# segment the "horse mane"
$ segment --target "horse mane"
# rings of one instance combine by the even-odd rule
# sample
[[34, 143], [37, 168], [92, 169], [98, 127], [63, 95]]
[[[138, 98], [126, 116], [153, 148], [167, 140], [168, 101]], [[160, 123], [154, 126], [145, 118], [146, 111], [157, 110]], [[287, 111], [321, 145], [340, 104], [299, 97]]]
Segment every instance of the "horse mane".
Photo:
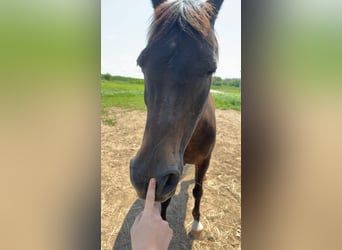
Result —
[[178, 0], [173, 2], [166, 1], [158, 6], [155, 10], [153, 20], [150, 27], [149, 34], [149, 42], [152, 42], [158, 40], [166, 34], [176, 25], [177, 25], [185, 32], [192, 37], [196, 38], [198, 35], [206, 40], [210, 44], [216, 48], [216, 39], [213, 35], [213, 31], [211, 22], [211, 18], [214, 14], [214, 7], [210, 3], [206, 2], [199, 2], [188, 0]]

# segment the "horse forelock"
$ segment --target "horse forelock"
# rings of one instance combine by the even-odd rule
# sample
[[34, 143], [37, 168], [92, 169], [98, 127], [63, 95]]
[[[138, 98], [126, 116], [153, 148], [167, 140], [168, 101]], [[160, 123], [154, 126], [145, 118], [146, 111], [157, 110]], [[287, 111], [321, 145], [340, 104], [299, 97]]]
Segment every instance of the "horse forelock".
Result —
[[218, 46], [215, 37], [211, 23], [211, 19], [214, 14], [214, 7], [210, 3], [206, 2], [199, 3], [199, 2], [188, 0], [183, 1], [177, 0], [178, 1], [169, 2], [167, 1], [159, 5], [155, 10], [153, 20], [150, 27], [149, 34], [149, 41], [152, 42], [159, 39], [165, 35], [174, 25], [178, 24], [181, 29], [188, 34], [193, 37], [199, 36], [198, 34], [214, 47]]

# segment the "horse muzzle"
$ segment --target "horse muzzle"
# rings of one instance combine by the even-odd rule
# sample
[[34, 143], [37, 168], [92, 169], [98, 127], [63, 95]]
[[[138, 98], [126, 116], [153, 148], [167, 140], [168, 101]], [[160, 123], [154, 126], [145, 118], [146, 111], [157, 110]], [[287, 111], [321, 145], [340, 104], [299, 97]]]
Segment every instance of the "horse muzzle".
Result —
[[180, 179], [180, 172], [177, 167], [172, 166], [168, 167], [157, 168], [157, 171], [144, 170], [141, 166], [136, 165], [135, 161], [133, 158], [130, 163], [130, 178], [131, 182], [135, 189], [139, 198], [146, 199], [146, 195], [149, 182], [151, 178], [156, 178], [156, 182], [155, 201], [159, 202], [163, 202], [167, 200], [173, 196], [176, 190], [177, 185]]

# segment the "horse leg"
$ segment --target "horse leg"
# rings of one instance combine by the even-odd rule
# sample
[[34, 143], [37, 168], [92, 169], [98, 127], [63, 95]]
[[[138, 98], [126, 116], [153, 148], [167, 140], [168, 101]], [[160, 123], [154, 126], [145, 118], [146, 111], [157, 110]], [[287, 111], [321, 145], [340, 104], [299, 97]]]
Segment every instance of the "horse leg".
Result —
[[202, 186], [205, 175], [209, 166], [210, 158], [209, 156], [208, 158], [203, 161], [202, 164], [196, 165], [195, 176], [195, 186], [193, 190], [193, 195], [195, 200], [195, 204], [192, 213], [194, 221], [193, 220], [191, 234], [196, 239], [202, 239], [203, 237], [203, 226], [200, 222], [200, 204], [201, 198], [203, 194], [203, 188]]
[[169, 199], [161, 203], [161, 216], [163, 220], [166, 220], [166, 214], [167, 208], [171, 200], [171, 196]]

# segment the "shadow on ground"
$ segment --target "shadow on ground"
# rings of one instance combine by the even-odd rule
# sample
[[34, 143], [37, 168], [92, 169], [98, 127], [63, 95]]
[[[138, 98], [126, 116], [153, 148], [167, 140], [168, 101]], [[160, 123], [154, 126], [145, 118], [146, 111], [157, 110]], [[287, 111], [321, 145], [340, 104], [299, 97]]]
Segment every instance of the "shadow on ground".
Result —
[[[194, 183], [194, 180], [189, 180], [181, 182], [181, 188], [178, 194], [173, 197], [167, 211], [167, 219], [170, 225], [173, 230], [174, 235], [169, 247], [169, 250], [183, 250], [192, 249], [193, 241], [189, 233], [184, 226], [185, 219], [189, 194], [188, 193], [189, 186]], [[128, 213], [125, 218], [117, 237], [112, 250], [131, 250], [130, 235], [130, 229], [134, 222], [135, 218], [144, 207], [144, 202], [138, 198], [132, 205]]]

